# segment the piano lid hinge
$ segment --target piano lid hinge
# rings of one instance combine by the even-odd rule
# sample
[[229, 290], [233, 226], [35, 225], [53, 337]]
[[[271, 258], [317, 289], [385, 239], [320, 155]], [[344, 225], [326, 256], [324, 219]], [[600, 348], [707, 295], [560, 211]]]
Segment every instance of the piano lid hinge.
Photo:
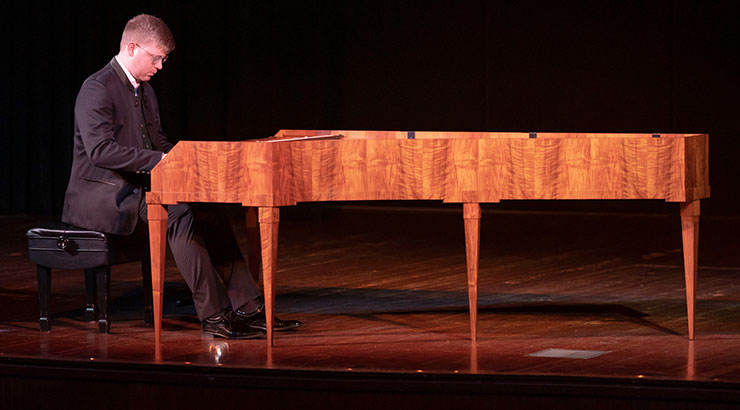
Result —
[[652, 136], [652, 138], [661, 138], [661, 134], [653, 133]]
[[408, 131], [407, 134], [407, 139], [415, 139], [415, 131]]
[[537, 133], [535, 132], [530, 132], [529, 134], [529, 138], [532, 139], [538, 138], [537, 137]]

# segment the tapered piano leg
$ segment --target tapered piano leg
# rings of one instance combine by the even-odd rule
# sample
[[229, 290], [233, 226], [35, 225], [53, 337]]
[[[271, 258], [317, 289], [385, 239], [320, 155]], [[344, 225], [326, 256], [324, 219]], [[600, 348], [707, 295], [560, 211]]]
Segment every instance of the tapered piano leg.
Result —
[[266, 321], [268, 346], [273, 346], [273, 336], [274, 302], [275, 298], [274, 289], [274, 276], [276, 269], [279, 214], [279, 208], [275, 207], [259, 207], [259, 218], [262, 258], [263, 288], [265, 303], [265, 315]]
[[248, 263], [249, 269], [255, 282], [259, 282], [260, 278], [261, 260], [261, 248], [259, 226], [257, 212], [255, 207], [246, 207], [246, 229], [248, 253]]
[[685, 280], [689, 339], [694, 340], [696, 291], [696, 285], [698, 265], [698, 245], [699, 233], [700, 201], [698, 200], [682, 203], [680, 212], [681, 214]]
[[479, 203], [463, 203], [463, 213], [465, 229], [467, 269], [470, 321], [470, 327], [471, 341], [477, 341], [477, 329], [478, 275], [479, 251], [480, 226], [481, 212]]
[[163, 291], [165, 266], [166, 230], [168, 215], [164, 206], [157, 204], [149, 204], [147, 210], [149, 231], [152, 284], [152, 295], [155, 337], [155, 342], [158, 346], [161, 340]]

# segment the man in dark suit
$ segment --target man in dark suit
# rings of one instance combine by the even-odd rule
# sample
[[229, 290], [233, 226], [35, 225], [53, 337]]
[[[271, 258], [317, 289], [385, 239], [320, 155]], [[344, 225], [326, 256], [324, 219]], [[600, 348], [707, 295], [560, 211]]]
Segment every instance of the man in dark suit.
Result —
[[[68, 224], [118, 235], [130, 235], [147, 220], [141, 177], [155, 166], [172, 147], [162, 129], [156, 95], [148, 82], [163, 66], [176, 44], [167, 25], [160, 18], [142, 14], [131, 19], [124, 29], [118, 54], [103, 68], [86, 79], [81, 88], [76, 101], [72, 172], [65, 197], [62, 220]], [[193, 293], [193, 301], [204, 332], [215, 336], [238, 339], [260, 337], [265, 333], [264, 312], [260, 292], [250, 273], [229, 226], [218, 219], [218, 215], [209, 214], [190, 204], [168, 205], [167, 238], [178, 268]], [[275, 318], [275, 330], [291, 329], [301, 325], [296, 321], [282, 321]]]

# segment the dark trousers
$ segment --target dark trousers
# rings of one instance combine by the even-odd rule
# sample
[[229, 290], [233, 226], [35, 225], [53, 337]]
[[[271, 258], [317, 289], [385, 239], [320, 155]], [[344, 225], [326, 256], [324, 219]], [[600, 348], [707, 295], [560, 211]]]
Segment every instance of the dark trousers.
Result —
[[[219, 209], [219, 205], [201, 204], [166, 205], [168, 214], [167, 237], [170, 249], [180, 272], [193, 294], [193, 301], [198, 317], [201, 321], [225, 311], [240, 308], [249, 311], [256, 309], [259, 303], [257, 299], [261, 294], [249, 271], [248, 265], [240, 250], [229, 221]], [[146, 204], [143, 200], [140, 209], [140, 219], [147, 223]]]

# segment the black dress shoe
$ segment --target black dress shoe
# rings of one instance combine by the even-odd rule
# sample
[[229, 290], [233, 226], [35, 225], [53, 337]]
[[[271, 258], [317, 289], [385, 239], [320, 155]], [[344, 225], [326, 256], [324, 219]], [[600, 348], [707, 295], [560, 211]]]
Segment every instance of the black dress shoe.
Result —
[[213, 335], [211, 336], [237, 340], [244, 339], [251, 339], [265, 337], [265, 331], [258, 328], [244, 325], [242, 321], [234, 311], [230, 311], [225, 314], [209, 318], [202, 322], [202, 329], [203, 333]]
[[[255, 312], [247, 313], [240, 310], [236, 310], [236, 316], [251, 328], [266, 332], [267, 329], [265, 317], [264, 306], [260, 306]], [[273, 330], [278, 331], [283, 331], [295, 329], [301, 326], [302, 322], [295, 320], [282, 320], [275, 316], [273, 322]]]

